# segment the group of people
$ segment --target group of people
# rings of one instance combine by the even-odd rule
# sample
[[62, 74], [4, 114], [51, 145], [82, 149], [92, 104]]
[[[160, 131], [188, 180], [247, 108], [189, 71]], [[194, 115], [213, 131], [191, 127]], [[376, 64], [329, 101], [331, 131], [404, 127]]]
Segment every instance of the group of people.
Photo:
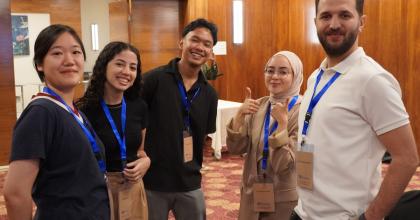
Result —
[[[230, 153], [246, 154], [241, 190], [241, 197], [239, 219], [248, 220], [267, 219], [286, 220], [353, 220], [358, 219], [379, 220], [387, 217], [399, 199], [418, 165], [417, 151], [408, 115], [402, 102], [400, 85], [393, 76], [365, 53], [358, 45], [358, 36], [364, 27], [366, 17], [363, 13], [363, 0], [315, 0], [316, 11], [315, 24], [319, 40], [326, 54], [326, 58], [310, 76], [303, 96], [298, 96], [302, 80], [302, 62], [294, 53], [287, 51], [278, 52], [268, 60], [264, 70], [264, 81], [270, 96], [252, 100], [250, 88], [247, 88], [246, 97], [237, 114], [227, 125], [227, 145]], [[392, 155], [392, 161], [381, 185], [381, 160], [386, 150]], [[411, 196], [413, 208], [420, 203], [420, 196], [416, 194], [417, 202]], [[411, 219], [420, 217], [406, 212], [405, 216], [411, 215]], [[395, 217], [402, 220], [408, 218]]]
[[[9, 219], [32, 219], [32, 200], [36, 205], [35, 219], [141, 219], [166, 220], [171, 209], [176, 219], [197, 220], [206, 219], [204, 196], [201, 187], [201, 168], [203, 160], [203, 143], [208, 133], [214, 133], [218, 98], [216, 92], [201, 73], [201, 67], [212, 55], [212, 48], [217, 42], [217, 26], [204, 19], [198, 19], [185, 26], [179, 46], [182, 54], [168, 63], [142, 75], [139, 50], [126, 42], [112, 42], [106, 45], [97, 58], [89, 84], [83, 97], [74, 101], [75, 89], [82, 77], [86, 55], [81, 39], [70, 26], [55, 24], [45, 28], [38, 36], [35, 43], [34, 67], [46, 88], [35, 96], [21, 115], [14, 128], [11, 158], [4, 191]], [[253, 99], [251, 89], [247, 87], [244, 101], [234, 118], [227, 125], [227, 145], [230, 153], [245, 155], [241, 192], [239, 220], [271, 219], [281, 220], [294, 219], [317, 220], [382, 219], [387, 216], [398, 201], [418, 164], [416, 147], [407, 113], [402, 102], [400, 86], [394, 77], [371, 58], [358, 45], [358, 37], [364, 26], [363, 0], [316, 0], [316, 14], [315, 23], [319, 39], [327, 57], [308, 79], [307, 89], [303, 96], [299, 95], [303, 77], [303, 66], [299, 57], [291, 51], [280, 51], [269, 58], [263, 71], [265, 84], [270, 96]], [[381, 158], [386, 150], [392, 155], [392, 161], [381, 185]]]
[[142, 76], [139, 50], [126, 42], [111, 42], [104, 47], [95, 63], [89, 85], [83, 97], [74, 101], [75, 89], [82, 77], [86, 55], [82, 41], [71, 27], [59, 24], [49, 26], [39, 33], [35, 43], [34, 66], [45, 88], [33, 98], [16, 123], [13, 135], [11, 158], [4, 191], [9, 219], [32, 219], [32, 200], [36, 205], [35, 219], [167, 219], [171, 209], [177, 219], [205, 219], [205, 205], [201, 185], [202, 145], [207, 134], [214, 133], [218, 95], [200, 72], [201, 67], [208, 59], [217, 40], [217, 27], [204, 19], [197, 19], [185, 27], [179, 46], [182, 52], [181, 57], [171, 60], [167, 65], [154, 69]]

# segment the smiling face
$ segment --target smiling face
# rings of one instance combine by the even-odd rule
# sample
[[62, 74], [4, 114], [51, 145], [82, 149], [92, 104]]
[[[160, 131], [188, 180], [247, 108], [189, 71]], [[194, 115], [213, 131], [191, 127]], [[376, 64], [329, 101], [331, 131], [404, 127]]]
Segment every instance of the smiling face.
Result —
[[291, 66], [288, 60], [284, 55], [278, 55], [271, 58], [271, 60], [267, 64], [265, 71], [265, 83], [266, 87], [272, 96], [276, 97], [286, 93], [291, 87], [293, 80], [293, 71]]
[[59, 91], [67, 91], [73, 89], [81, 81], [83, 73], [84, 65], [84, 57], [83, 52], [81, 46], [71, 34], [65, 32], [59, 36], [49, 49], [42, 62], [37, 65], [37, 70], [43, 72], [45, 76], [44, 80], [47, 86], [55, 89]]
[[191, 66], [196, 67], [200, 67], [210, 58], [213, 46], [213, 40], [212, 36], [210, 32], [207, 28], [200, 27], [191, 31], [181, 40], [179, 45], [182, 51], [181, 54], [181, 60]]
[[105, 90], [110, 91], [114, 91], [119, 93], [123, 93], [126, 90], [133, 85], [135, 79], [137, 74], [137, 63], [138, 63], [136, 54], [131, 51], [127, 49], [115, 55], [113, 59], [108, 62], [106, 71], [106, 75]]
[[357, 41], [358, 35], [361, 31], [363, 27], [365, 16], [359, 16], [359, 15], [356, 9], [356, 4], [355, 0], [320, 0], [318, 6], [318, 10], [315, 21], [318, 37], [326, 53], [331, 57], [337, 57], [357, 49], [358, 45]]

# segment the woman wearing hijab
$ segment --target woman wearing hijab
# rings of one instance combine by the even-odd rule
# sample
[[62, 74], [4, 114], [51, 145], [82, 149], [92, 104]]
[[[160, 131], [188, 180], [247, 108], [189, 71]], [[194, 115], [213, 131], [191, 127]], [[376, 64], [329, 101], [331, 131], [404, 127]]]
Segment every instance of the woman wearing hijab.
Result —
[[265, 67], [264, 74], [265, 83], [270, 95], [256, 100], [251, 98], [251, 91], [248, 87], [246, 98], [235, 116], [227, 126], [227, 144], [230, 154], [246, 154], [241, 187], [241, 197], [239, 215], [239, 220], [255, 220], [260, 219], [269, 220], [288, 220], [293, 209], [297, 203], [295, 160], [295, 155], [298, 127], [297, 121], [299, 112], [300, 98], [299, 93], [303, 78], [303, 71], [302, 62], [296, 54], [288, 51], [282, 51], [273, 55], [268, 61]]

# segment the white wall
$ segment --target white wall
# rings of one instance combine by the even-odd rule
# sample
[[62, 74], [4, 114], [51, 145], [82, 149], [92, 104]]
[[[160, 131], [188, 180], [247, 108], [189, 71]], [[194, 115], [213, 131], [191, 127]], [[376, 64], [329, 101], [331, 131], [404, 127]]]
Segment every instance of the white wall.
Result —
[[[87, 58], [85, 64], [85, 72], [91, 72], [97, 57], [103, 48], [109, 41], [109, 13], [108, 0], [80, 0], [81, 12], [81, 17], [82, 39], [85, 47]], [[92, 51], [91, 30], [91, 24], [95, 24], [94, 23], [98, 24], [99, 40], [99, 51]]]
[[12, 15], [24, 15], [28, 16], [28, 26], [30, 50], [30, 55], [24, 55], [14, 56], [14, 74], [16, 89], [16, 106], [17, 116], [19, 116], [23, 109], [28, 104], [31, 99], [31, 97], [39, 92], [39, 85], [42, 84], [35, 69], [33, 64], [34, 48], [34, 44], [37, 37], [42, 30], [50, 24], [50, 14], [23, 13], [12, 13]]
[[37, 37], [40, 32], [46, 27], [50, 24], [50, 18], [49, 14], [24, 14], [12, 13], [12, 15], [24, 15], [28, 16], [28, 24], [30, 51], [30, 55], [24, 55], [14, 56], [14, 62], [15, 84], [18, 85], [37, 84], [41, 83], [41, 82], [33, 65], [34, 48], [34, 44]]

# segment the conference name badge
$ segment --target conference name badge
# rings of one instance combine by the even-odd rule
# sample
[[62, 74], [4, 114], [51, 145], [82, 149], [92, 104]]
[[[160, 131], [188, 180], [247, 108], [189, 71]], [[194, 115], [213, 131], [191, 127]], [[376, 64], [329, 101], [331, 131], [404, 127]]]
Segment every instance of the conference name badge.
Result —
[[269, 183], [265, 182], [263, 183], [254, 183], [253, 186], [254, 206], [254, 211], [259, 212], [273, 212], [275, 211], [274, 190], [273, 183]]
[[304, 143], [301, 147], [300, 151], [297, 151], [296, 157], [297, 183], [298, 186], [309, 190], [313, 190], [313, 145], [305, 144]]
[[192, 136], [188, 133], [190, 132], [184, 131], [183, 134], [183, 143], [184, 159], [184, 163], [192, 161], [193, 157], [193, 141]]

